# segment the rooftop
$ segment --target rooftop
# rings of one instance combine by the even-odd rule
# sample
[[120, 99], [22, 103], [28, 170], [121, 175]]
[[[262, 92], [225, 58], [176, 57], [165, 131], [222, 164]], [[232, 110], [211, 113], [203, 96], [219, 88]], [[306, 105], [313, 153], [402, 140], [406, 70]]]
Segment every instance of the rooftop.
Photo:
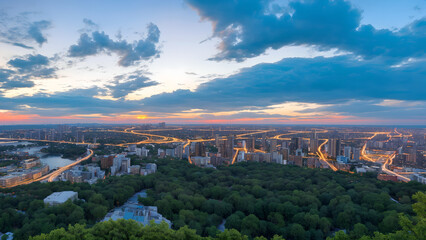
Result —
[[43, 200], [46, 202], [61, 202], [61, 203], [65, 202], [69, 199], [73, 197], [77, 194], [77, 192], [71, 191], [64, 191], [62, 192], [55, 192], [50, 195]]

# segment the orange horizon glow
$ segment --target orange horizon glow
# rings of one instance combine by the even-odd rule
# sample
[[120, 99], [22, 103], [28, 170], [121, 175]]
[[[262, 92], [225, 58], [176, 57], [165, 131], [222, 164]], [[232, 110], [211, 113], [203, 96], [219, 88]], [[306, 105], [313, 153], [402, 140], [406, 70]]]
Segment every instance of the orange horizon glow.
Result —
[[[364, 118], [363, 119], [352, 116], [334, 115], [329, 115], [310, 117], [297, 117], [283, 118], [273, 117], [269, 118], [265, 117], [257, 118], [245, 118], [223, 119], [219, 118], [215, 119], [204, 119], [199, 115], [188, 113], [171, 114], [168, 116], [155, 117], [144, 114], [133, 115], [131, 114], [127, 114], [108, 116], [98, 114], [80, 115], [58, 116], [42, 116], [35, 114], [23, 114], [12, 112], [0, 112], [0, 125], [33, 124], [44, 124], [42, 123], [53, 124], [92, 123], [106, 123], [139, 124], [156, 123], [164, 121], [171, 123], [182, 124], [357, 124], [364, 125], [368, 124], [395, 123], [395, 120], [391, 120], [385, 121], [380, 119]], [[416, 124], [422, 124], [423, 122], [419, 120], [411, 120], [410, 122]], [[405, 119], [400, 121], [406, 122], [409, 121]]]

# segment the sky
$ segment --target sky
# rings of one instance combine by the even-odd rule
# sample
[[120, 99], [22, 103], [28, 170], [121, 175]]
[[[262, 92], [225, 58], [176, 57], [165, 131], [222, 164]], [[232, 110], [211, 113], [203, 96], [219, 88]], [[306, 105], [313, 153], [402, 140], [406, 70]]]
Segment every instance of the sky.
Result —
[[140, 0], [128, 1], [96, 0], [88, 1], [22, 0], [0, 1], [0, 125], [17, 124], [118, 123], [155, 123], [163, 121], [176, 124], [269, 124], [426, 125], [426, 0], [421, 0], [315, 0], [215, 0]]

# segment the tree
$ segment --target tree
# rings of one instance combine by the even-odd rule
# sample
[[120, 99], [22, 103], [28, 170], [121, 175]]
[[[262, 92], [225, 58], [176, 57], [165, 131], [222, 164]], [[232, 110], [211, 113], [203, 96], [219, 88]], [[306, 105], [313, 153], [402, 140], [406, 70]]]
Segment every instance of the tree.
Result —
[[260, 229], [259, 226], [259, 220], [255, 215], [251, 214], [250, 215], [246, 217], [242, 220], [241, 229], [242, 233], [246, 234], [250, 236], [257, 236], [257, 233], [258, 235]]
[[354, 229], [350, 232], [351, 237], [357, 239], [362, 237], [363, 236], [368, 234], [368, 229], [365, 225], [361, 223], [358, 223], [354, 225]]
[[297, 240], [301, 240], [305, 239], [305, 231], [303, 227], [299, 224], [295, 223], [296, 224], [292, 224], [290, 228], [289, 234], [292, 238], [293, 239]]
[[226, 220], [225, 227], [228, 229], [232, 229], [241, 230], [242, 219], [244, 216], [245, 215], [241, 212], [237, 212], [229, 216]]
[[94, 205], [93, 208], [90, 209], [90, 212], [93, 217], [95, 220], [99, 220], [106, 216], [107, 211], [107, 207], [100, 205]]

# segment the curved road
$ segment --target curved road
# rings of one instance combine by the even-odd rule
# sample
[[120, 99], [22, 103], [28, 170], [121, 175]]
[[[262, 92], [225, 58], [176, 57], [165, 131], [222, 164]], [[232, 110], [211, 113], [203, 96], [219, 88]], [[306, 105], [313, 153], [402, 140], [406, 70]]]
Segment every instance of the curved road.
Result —
[[24, 185], [39, 181], [46, 180], [46, 179], [50, 182], [51, 182], [58, 176], [63, 172], [80, 163], [88, 159], [93, 155], [93, 151], [92, 150], [88, 150], [90, 151], [90, 154], [85, 157], [82, 158], [77, 160], [74, 162], [66, 166], [60, 168], [53, 172], [36, 179], [33, 179], [21, 182], [15, 185], [9, 187], [7, 188], [15, 187], [20, 185]]

